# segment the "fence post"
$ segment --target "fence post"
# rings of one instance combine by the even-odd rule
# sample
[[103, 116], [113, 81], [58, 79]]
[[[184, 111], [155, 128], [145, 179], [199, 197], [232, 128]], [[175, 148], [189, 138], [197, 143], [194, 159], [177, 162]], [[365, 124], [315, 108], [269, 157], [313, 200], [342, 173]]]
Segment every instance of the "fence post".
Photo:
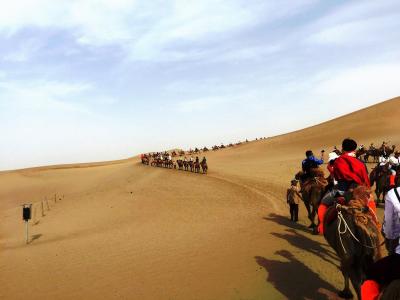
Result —
[[28, 233], [29, 230], [28, 221], [25, 221], [25, 223], [26, 227], [25, 225], [26, 231], [26, 244], [28, 244], [29, 240], [29, 231]]
[[45, 197], [45, 200], [47, 205], [47, 209], [49, 212], [50, 209], [47, 197]]

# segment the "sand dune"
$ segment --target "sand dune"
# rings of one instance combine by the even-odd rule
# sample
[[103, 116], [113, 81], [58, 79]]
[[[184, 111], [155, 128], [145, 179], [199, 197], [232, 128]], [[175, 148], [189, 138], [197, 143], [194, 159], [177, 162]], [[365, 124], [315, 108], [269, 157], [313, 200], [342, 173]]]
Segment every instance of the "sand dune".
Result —
[[[30, 299], [284, 299], [334, 299], [334, 292], [343, 286], [337, 259], [322, 237], [311, 235], [306, 227], [307, 221], [301, 206], [301, 224], [295, 225], [288, 222], [284, 194], [289, 181], [298, 169], [305, 149], [311, 148], [316, 151], [330, 149], [345, 137], [350, 136], [365, 144], [387, 140], [400, 144], [400, 134], [396, 131], [400, 122], [394, 115], [399, 112], [400, 97], [322, 124], [299, 131], [207, 154], [210, 170], [207, 176], [140, 165], [138, 158], [107, 163], [45, 167], [0, 173], [0, 218], [0, 299], [22, 299], [29, 295]], [[24, 245], [24, 227], [21, 218], [21, 204], [26, 202], [34, 203], [33, 219], [30, 225], [32, 240], [29, 245]], [[47, 196], [50, 211], [45, 201], [43, 217], [40, 204]]]

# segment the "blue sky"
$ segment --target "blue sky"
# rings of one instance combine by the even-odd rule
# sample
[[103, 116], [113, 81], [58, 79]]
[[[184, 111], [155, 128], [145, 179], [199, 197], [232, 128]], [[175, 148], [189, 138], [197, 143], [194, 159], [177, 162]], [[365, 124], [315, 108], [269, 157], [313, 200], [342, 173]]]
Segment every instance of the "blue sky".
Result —
[[93, 1], [14, 0], [1, 3], [0, 15], [0, 170], [51, 164], [108, 160], [128, 157], [146, 151], [154, 151], [178, 147], [203, 146], [283, 133], [317, 123], [396, 96], [400, 95], [400, 3], [396, 1], [323, 1], [309, 0], [287, 1], [216, 0], [188, 1], [127, 1], [123, 0]]

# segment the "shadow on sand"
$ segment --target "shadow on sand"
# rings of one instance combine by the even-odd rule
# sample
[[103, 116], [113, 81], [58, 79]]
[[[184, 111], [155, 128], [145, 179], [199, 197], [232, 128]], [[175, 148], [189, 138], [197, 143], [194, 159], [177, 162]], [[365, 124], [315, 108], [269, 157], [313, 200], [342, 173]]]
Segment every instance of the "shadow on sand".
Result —
[[[329, 283], [325, 281], [316, 273], [302, 262], [296, 258], [293, 254], [286, 250], [280, 250], [275, 253], [289, 261], [271, 260], [257, 255], [256, 260], [259, 265], [265, 268], [268, 273], [267, 281], [271, 283], [283, 294], [289, 299], [339, 299], [336, 293], [337, 291], [335, 287]], [[286, 241], [296, 248], [307, 252], [320, 258], [338, 268], [340, 264], [334, 251], [329, 246], [322, 244], [313, 237], [311, 230], [302, 224], [292, 222], [288, 217], [276, 214], [271, 214], [264, 219], [278, 224], [285, 228], [283, 233], [272, 232], [271, 234], [276, 237]]]
[[319, 257], [335, 266], [339, 268], [339, 262], [335, 253], [330, 249], [326, 246], [324, 246], [318, 242], [311, 239], [299, 233], [293, 229], [286, 229], [286, 233], [270, 233], [274, 236], [285, 240], [295, 247], [309, 252]]
[[291, 220], [287, 217], [273, 213], [272, 213], [262, 219], [276, 223], [285, 227], [287, 227], [302, 231], [308, 234], [312, 234], [312, 230], [302, 224], [290, 221]]
[[257, 263], [268, 272], [267, 281], [271, 283], [276, 289], [289, 299], [338, 299], [335, 293], [335, 287], [320, 278], [318, 274], [314, 272], [301, 262], [294, 257], [288, 250], [280, 250], [275, 253], [288, 260], [288, 261], [273, 260], [258, 256], [255, 257]]
[[42, 237], [42, 234], [35, 234], [34, 236], [33, 234], [29, 243], [32, 243], [33, 241], [37, 240]]

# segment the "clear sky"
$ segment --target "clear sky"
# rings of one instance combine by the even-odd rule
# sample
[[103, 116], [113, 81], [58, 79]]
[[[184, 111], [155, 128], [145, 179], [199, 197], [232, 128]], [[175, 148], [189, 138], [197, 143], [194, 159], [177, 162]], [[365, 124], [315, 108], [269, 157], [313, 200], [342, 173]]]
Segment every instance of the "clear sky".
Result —
[[106, 0], [15, 0], [1, 1], [0, 18], [0, 170], [51, 164], [108, 160], [129, 157], [144, 151], [154, 151], [178, 147], [203, 146], [278, 134], [314, 124], [396, 96], [400, 95], [400, 2], [396, 0], [362, 1], [331, 1], [301, 0], [291, 1], [213, 0], [138, 1]]

